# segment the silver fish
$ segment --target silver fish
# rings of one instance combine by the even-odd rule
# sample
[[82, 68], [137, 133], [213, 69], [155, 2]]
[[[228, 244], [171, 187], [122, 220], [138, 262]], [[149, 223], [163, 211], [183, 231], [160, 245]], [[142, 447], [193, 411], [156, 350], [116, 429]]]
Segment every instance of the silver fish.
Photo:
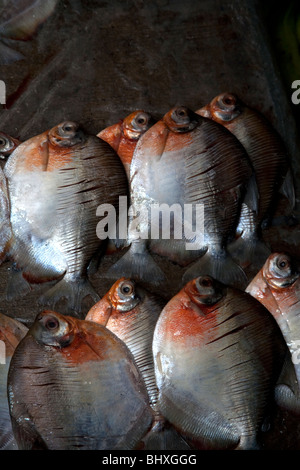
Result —
[[282, 366], [286, 350], [286, 346], [276, 322], [265, 308], [248, 294], [242, 291], [226, 287], [206, 275], [191, 281], [165, 305], [154, 330], [153, 348], [157, 385], [159, 389], [158, 405], [163, 415], [184, 435], [190, 438], [199, 448], [210, 449], [251, 449], [260, 448], [259, 433], [273, 397], [274, 387]]
[[9, 287], [8, 296], [26, 293], [32, 284], [56, 280], [56, 284], [43, 295], [40, 301], [52, 307], [61, 299], [66, 297], [69, 311], [81, 313], [81, 306], [83, 298], [90, 294], [95, 302], [100, 298], [87, 279], [87, 268], [90, 261], [106, 241], [98, 238], [96, 230], [99, 219], [97, 209], [100, 204], [109, 204], [118, 207], [119, 197], [127, 195], [127, 180], [124, 168], [117, 155], [108, 144], [95, 136], [85, 133], [77, 123], [66, 121], [51, 129], [20, 144], [7, 160], [4, 170], [7, 181], [10, 203], [10, 219], [12, 230], [12, 238], [9, 255], [17, 269]]
[[[198, 274], [210, 274], [226, 283], [245, 286], [247, 279], [243, 270], [231, 259], [226, 250], [226, 246], [230, 237], [234, 234], [241, 207], [242, 201], [256, 208], [257, 200], [256, 185], [251, 165], [243, 148], [236, 138], [222, 126], [198, 115], [185, 107], [181, 106], [172, 109], [160, 120], [141, 136], [137, 144], [133, 157], [130, 170], [130, 193], [133, 215], [129, 225], [128, 239], [131, 246], [128, 252], [109, 270], [108, 275], [119, 277], [123, 275], [151, 282], [163, 280], [163, 274], [148, 253], [149, 250], [181, 265], [186, 266], [197, 259], [196, 264], [188, 268], [184, 276], [184, 280], [193, 278]], [[154, 205], [179, 209], [179, 215], [174, 215], [174, 226], [169, 236], [161, 235], [154, 237], [152, 231], [155, 224], [151, 218]], [[192, 220], [188, 221], [184, 211], [187, 205], [194, 211], [199, 207], [204, 207], [204, 220], [192, 235], [187, 229], [192, 229]], [[164, 222], [159, 221], [155, 222], [160, 230]], [[191, 243], [192, 247], [187, 248], [187, 242]], [[175, 227], [177, 221], [179, 229]], [[182, 232], [177, 235], [176, 230]], [[139, 217], [134, 216], [140, 212]]]
[[11, 359], [18, 344], [28, 332], [28, 328], [18, 321], [6, 315], [0, 313], [0, 450], [17, 450], [18, 448], [17, 443], [14, 437], [12, 428], [7, 395], [7, 382], [8, 372], [11, 360]]
[[232, 255], [238, 259], [242, 266], [253, 265], [253, 269], [257, 272], [270, 254], [270, 248], [264, 243], [262, 235], [262, 222], [273, 215], [276, 205], [277, 195], [281, 188], [290, 201], [293, 208], [295, 199], [293, 181], [287, 150], [282, 139], [272, 125], [262, 114], [246, 105], [233, 93], [222, 93], [214, 98], [211, 102], [196, 112], [222, 125], [238, 138], [245, 149], [253, 166], [255, 173], [259, 195], [258, 212], [254, 211], [244, 206], [242, 212], [239, 225], [237, 229], [241, 236], [230, 248]]
[[96, 323], [58, 314], [52, 311], [46, 311], [38, 315], [34, 323], [16, 349], [10, 364], [8, 379], [8, 397], [14, 435], [20, 450], [133, 450], [152, 424], [152, 412], [148, 400], [147, 391], [133, 358], [125, 344], [106, 328]]

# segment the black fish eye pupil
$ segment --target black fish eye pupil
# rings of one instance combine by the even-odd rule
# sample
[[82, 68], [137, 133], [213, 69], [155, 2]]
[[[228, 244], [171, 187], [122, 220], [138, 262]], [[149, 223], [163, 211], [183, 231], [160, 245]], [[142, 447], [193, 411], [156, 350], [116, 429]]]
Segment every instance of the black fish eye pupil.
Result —
[[49, 319], [48, 321], [47, 319], [46, 325], [47, 329], [52, 330], [58, 327], [58, 323], [57, 320], [53, 319]]
[[136, 121], [140, 124], [144, 124], [146, 120], [144, 119], [146, 118], [141, 117]]
[[207, 279], [204, 279], [201, 281], [201, 285], [204, 287], [210, 287], [212, 283], [211, 284], [211, 280]]
[[282, 269], [283, 268], [286, 266], [286, 262], [285, 261], [281, 261], [279, 265]]
[[70, 126], [65, 126], [64, 129], [64, 131], [68, 132], [72, 131], [72, 127]]

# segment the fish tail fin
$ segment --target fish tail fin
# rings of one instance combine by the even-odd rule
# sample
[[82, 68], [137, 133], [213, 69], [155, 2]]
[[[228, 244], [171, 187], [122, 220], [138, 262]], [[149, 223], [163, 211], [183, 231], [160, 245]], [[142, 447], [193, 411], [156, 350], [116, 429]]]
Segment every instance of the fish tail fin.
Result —
[[159, 423], [154, 425], [143, 440], [144, 444], [144, 450], [190, 450], [191, 448], [184, 438], [180, 435], [174, 427], [168, 423]]
[[123, 276], [151, 283], [152, 285], [156, 285], [165, 279], [164, 273], [146, 250], [139, 252], [134, 249], [132, 249], [132, 244], [128, 251], [112, 266], [108, 270], [105, 274], [105, 277], [109, 278], [118, 279]]
[[218, 252], [211, 252], [208, 250], [205, 255], [198, 260], [189, 268], [185, 272], [183, 276], [183, 282], [185, 283], [201, 275], [208, 275], [224, 284], [244, 290], [246, 288], [248, 281], [247, 277], [244, 271], [231, 257], [225, 250]]
[[22, 297], [29, 293], [31, 289], [30, 285], [23, 276], [22, 271], [17, 269], [13, 266], [10, 271], [10, 275], [6, 289], [6, 300], [11, 301]]
[[295, 195], [295, 185], [294, 181], [293, 174], [290, 168], [289, 168], [283, 183], [280, 189], [280, 193], [286, 197], [286, 198], [289, 202], [291, 209], [294, 209], [296, 200]]
[[229, 253], [233, 259], [235, 261], [244, 268], [251, 266], [256, 272], [262, 267], [264, 263], [271, 253], [271, 251], [264, 241], [258, 237], [258, 235], [254, 233], [248, 236], [243, 237], [243, 235], [233, 242], [227, 247]]
[[59, 281], [52, 287], [40, 296], [38, 300], [38, 304], [54, 309], [59, 302], [64, 300], [66, 304], [61, 308], [66, 309], [66, 313], [79, 317], [83, 317], [82, 306], [83, 302], [86, 297], [90, 296], [95, 303], [100, 300], [100, 296], [96, 292], [88, 279], [84, 278], [78, 279], [69, 279], [66, 277]]

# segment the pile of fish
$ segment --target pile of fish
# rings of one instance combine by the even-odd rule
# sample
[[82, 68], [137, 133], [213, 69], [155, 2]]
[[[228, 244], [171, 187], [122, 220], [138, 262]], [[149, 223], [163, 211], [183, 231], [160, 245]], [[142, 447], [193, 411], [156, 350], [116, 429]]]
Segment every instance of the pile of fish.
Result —
[[[10, 316], [0, 315], [0, 435], [0, 449], [41, 450], [115, 450], [263, 449], [265, 424], [275, 410], [282, 409], [296, 417], [300, 414], [300, 328], [299, 287], [300, 269], [293, 260], [293, 254], [275, 253], [264, 239], [264, 229], [272, 221], [280, 196], [289, 201], [288, 208], [292, 211], [295, 201], [292, 171], [286, 149], [280, 137], [265, 117], [243, 103], [234, 94], [222, 93], [196, 112], [182, 105], [174, 107], [158, 120], [143, 110], [137, 110], [119, 122], [100, 131], [97, 136], [90, 135], [75, 122], [64, 122], [23, 142], [4, 133], [0, 134], [0, 153], [2, 160], [0, 198], [1, 263], [9, 265], [8, 299], [25, 296], [38, 284], [47, 287], [38, 300], [38, 314], [29, 328]], [[174, 286], [177, 293], [166, 298], [158, 295], [164, 282], [173, 280], [172, 270], [164, 272], [158, 260], [164, 260], [182, 269], [182, 280]], [[111, 286], [102, 299], [88, 278], [92, 271], [111, 281]], [[118, 258], [103, 272], [101, 260], [110, 258], [112, 253]], [[83, 302], [86, 297], [92, 298], [93, 306], [84, 311]], [[67, 305], [67, 313], [58, 310], [62, 299]], [[108, 236], [99, 236], [99, 220], [103, 231]]]

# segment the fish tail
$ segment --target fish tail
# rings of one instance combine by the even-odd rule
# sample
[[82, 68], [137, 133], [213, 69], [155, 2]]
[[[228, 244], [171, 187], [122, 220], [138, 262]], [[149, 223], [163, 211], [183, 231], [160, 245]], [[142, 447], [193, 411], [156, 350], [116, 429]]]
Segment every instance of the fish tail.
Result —
[[118, 279], [121, 277], [129, 277], [134, 279], [151, 283], [153, 285], [157, 285], [166, 278], [163, 272], [153, 259], [151, 255], [145, 250], [138, 252], [131, 245], [130, 249], [105, 273], [105, 277], [109, 278]]
[[82, 308], [83, 300], [90, 295], [94, 303], [100, 300], [100, 296], [96, 292], [87, 278], [79, 279], [70, 279], [66, 276], [52, 287], [40, 296], [38, 300], [39, 304], [50, 308], [55, 309], [57, 303], [64, 299], [67, 305], [62, 308], [66, 308], [66, 313], [79, 317], [83, 317]]
[[144, 446], [144, 450], [189, 450], [192, 448], [190, 446], [177, 430], [173, 426], [168, 423], [160, 423], [153, 426], [152, 428], [143, 440]]
[[244, 290], [249, 282], [244, 271], [231, 257], [225, 250], [214, 252], [208, 250], [205, 255], [198, 260], [189, 268], [185, 272], [183, 276], [183, 282], [185, 283], [200, 276], [207, 275], [226, 285]]
[[29, 293], [31, 289], [30, 285], [23, 276], [23, 272], [12, 266], [10, 271], [10, 275], [6, 289], [6, 300], [11, 301], [22, 297]]
[[242, 236], [228, 246], [228, 251], [233, 259], [241, 266], [244, 268], [251, 266], [256, 272], [261, 269], [266, 260], [270, 255], [271, 251], [264, 241], [260, 239], [256, 233], [252, 233], [248, 236]]

